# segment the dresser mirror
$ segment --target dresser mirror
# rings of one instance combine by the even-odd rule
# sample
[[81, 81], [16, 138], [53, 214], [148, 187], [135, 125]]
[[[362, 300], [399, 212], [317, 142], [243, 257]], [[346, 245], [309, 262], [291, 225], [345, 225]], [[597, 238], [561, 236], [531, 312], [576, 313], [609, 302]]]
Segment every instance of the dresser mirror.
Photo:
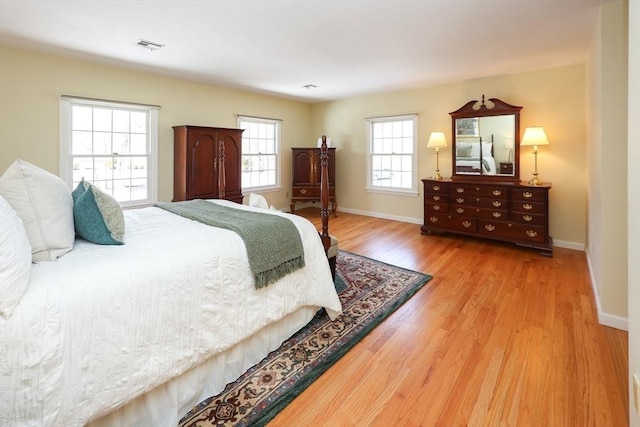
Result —
[[450, 113], [452, 120], [452, 179], [475, 179], [519, 182], [519, 155], [520, 135], [519, 118], [521, 107], [508, 104], [496, 98], [491, 98], [485, 103], [484, 94], [481, 101], [474, 100], [468, 102], [458, 110]]

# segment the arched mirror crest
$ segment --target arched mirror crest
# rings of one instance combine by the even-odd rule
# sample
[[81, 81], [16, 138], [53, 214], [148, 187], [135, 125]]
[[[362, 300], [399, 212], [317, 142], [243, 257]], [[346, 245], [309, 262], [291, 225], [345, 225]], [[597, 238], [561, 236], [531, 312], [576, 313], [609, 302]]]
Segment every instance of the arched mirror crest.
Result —
[[459, 109], [450, 113], [452, 120], [452, 179], [475, 179], [505, 181], [519, 181], [519, 117], [522, 107], [511, 105], [496, 98], [490, 98], [486, 104], [484, 94], [481, 101], [474, 100], [467, 103]]

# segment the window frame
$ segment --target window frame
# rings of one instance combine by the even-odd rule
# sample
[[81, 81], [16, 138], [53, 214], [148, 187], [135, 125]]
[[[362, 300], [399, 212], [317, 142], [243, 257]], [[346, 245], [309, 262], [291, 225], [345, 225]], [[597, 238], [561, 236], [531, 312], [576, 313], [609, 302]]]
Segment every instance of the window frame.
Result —
[[[267, 124], [274, 125], [275, 127], [274, 149], [275, 165], [275, 182], [271, 184], [255, 186], [246, 186], [242, 185], [242, 192], [259, 192], [280, 191], [282, 188], [282, 169], [281, 165], [282, 157], [281, 151], [282, 143], [282, 120], [245, 115], [237, 115], [237, 126], [239, 129], [243, 129], [242, 124], [244, 122], [248, 123]], [[259, 153], [255, 153], [247, 154], [245, 148], [245, 139], [247, 134], [245, 129], [242, 136], [243, 142], [242, 157], [247, 156], [256, 156], [261, 154]], [[242, 165], [241, 167], [241, 178], [242, 176]]]
[[[147, 197], [143, 199], [118, 201], [123, 208], [140, 207], [149, 206], [158, 201], [158, 162], [159, 106], [79, 97], [63, 95], [60, 99], [60, 154], [59, 165], [61, 178], [73, 191], [73, 173], [72, 130], [72, 106], [85, 106], [93, 108], [98, 108], [142, 111], [147, 113], [146, 145], [147, 173]], [[125, 155], [121, 157], [129, 157]]]
[[[406, 115], [385, 116], [366, 118], [367, 159], [366, 172], [366, 191], [376, 193], [399, 195], [416, 196], [419, 194], [418, 187], [418, 118], [417, 114], [404, 114]], [[373, 156], [379, 154], [373, 152], [374, 146], [374, 126], [379, 123], [408, 121], [412, 121], [413, 131], [412, 139], [411, 168], [411, 188], [405, 188], [390, 186], [373, 186]]]

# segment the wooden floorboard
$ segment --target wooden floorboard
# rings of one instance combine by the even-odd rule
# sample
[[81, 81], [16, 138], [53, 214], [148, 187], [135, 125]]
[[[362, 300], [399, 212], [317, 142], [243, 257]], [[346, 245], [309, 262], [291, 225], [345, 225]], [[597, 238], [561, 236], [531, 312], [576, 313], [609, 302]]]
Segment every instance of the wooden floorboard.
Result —
[[[627, 372], [627, 332], [599, 325], [584, 252], [555, 248], [553, 258], [542, 257], [533, 251], [508, 244], [450, 235], [421, 235], [419, 225], [342, 213], [330, 218], [330, 232], [338, 238], [340, 249], [432, 275], [433, 279], [413, 297], [368, 335], [280, 413], [268, 426], [577, 426], [618, 427], [628, 425]], [[320, 227], [319, 209], [307, 208], [297, 211]]]

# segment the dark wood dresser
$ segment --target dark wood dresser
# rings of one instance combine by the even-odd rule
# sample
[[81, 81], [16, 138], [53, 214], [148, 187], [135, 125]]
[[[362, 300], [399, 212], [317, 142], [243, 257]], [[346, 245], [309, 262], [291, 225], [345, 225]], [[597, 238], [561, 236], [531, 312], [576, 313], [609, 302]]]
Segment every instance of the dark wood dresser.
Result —
[[243, 198], [241, 181], [242, 129], [217, 128], [185, 125], [173, 127], [174, 131], [174, 201], [181, 201], [195, 199], [225, 199], [241, 203]]
[[424, 223], [421, 230], [424, 235], [433, 232], [450, 232], [510, 242], [539, 250], [542, 255], [552, 256], [553, 242], [549, 233], [548, 216], [548, 195], [551, 185], [547, 184], [533, 186], [523, 183], [499, 182], [478, 182], [459, 180], [443, 180], [423, 179], [424, 191]]
[[[320, 185], [321, 179], [320, 148], [292, 148], [292, 196], [290, 202], [290, 207], [291, 213], [295, 213], [295, 202], [313, 202], [320, 201]], [[329, 200], [332, 205], [332, 211], [335, 215], [337, 208], [337, 202], [335, 194], [335, 148], [328, 148], [328, 168], [329, 190]]]

